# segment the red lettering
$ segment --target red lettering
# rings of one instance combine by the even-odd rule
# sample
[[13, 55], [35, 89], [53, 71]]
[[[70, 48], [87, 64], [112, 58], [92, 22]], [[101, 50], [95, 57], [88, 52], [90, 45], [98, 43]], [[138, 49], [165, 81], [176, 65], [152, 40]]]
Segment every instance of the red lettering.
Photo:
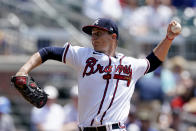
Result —
[[[88, 76], [92, 74], [94, 70], [94, 65], [96, 64], [97, 60], [95, 58], [91, 57], [87, 59], [85, 68], [83, 74], [83, 78], [86, 74]], [[89, 72], [87, 72], [87, 69], [90, 68]]]
[[117, 72], [117, 70], [120, 74], [123, 70], [123, 65], [119, 65], [116, 67], [115, 65], [115, 72]]
[[[106, 66], [103, 71], [103, 66], [102, 66], [99, 64], [97, 64], [97, 68], [95, 70], [94, 67], [96, 64], [98, 60], [97, 60], [93, 57], [91, 57], [87, 59], [85, 69], [84, 67], [83, 78], [85, 75], [88, 76], [92, 74], [94, 74], [98, 71], [100, 72], [98, 73], [103, 73], [104, 71], [107, 72], [111, 72], [112, 70], [112, 66], [110, 67], [111, 66]], [[87, 71], [88, 70], [90, 71]]]
[[111, 79], [111, 74], [105, 74], [104, 76], [103, 74], [103, 79], [108, 79], [106, 80]]
[[129, 76], [117, 74], [114, 75], [114, 79], [122, 80], [127, 81], [127, 87], [129, 87], [132, 77], [132, 72]]
[[103, 73], [104, 72], [103, 69], [103, 65], [102, 67], [99, 63], [97, 66], [97, 69], [92, 73], [97, 73], [95, 72], [99, 71], [99, 73]]
[[130, 69], [129, 76], [129, 80], [127, 82], [127, 86], [129, 86], [132, 78], [132, 70], [133, 69], [129, 68]]
[[115, 65], [115, 72], [117, 72], [118, 68], [119, 67]]
[[112, 66], [106, 66], [104, 70], [104, 72], [108, 73], [112, 72]]
[[128, 88], [131, 82], [132, 77], [132, 73], [131, 64], [128, 68], [128, 66], [125, 66], [123, 67], [123, 73], [128, 74], [130, 75], [126, 76], [128, 75], [120, 75], [121, 71], [122, 73], [122, 70], [120, 70], [122, 66], [118, 66], [118, 68], [116, 68], [116, 72], [119, 68], [119, 74], [116, 74], [115, 74], [113, 78], [115, 79], [127, 81], [127, 86]]
[[123, 68], [123, 72], [126, 74], [128, 74], [132, 71], [130, 71], [131, 69], [131, 65], [129, 65], [129, 68], [126, 64]]
[[[102, 65], [98, 64], [97, 65], [96, 70], [94, 67], [96, 64], [98, 60], [97, 60], [93, 57], [91, 57], [86, 60], [86, 65], [84, 69], [83, 76], [84, 77], [85, 75], [88, 76], [92, 74], [94, 74], [99, 71], [99, 73], [111, 73], [112, 71], [112, 67], [111, 65], [107, 66], [104, 68]], [[132, 77], [132, 70], [131, 65], [127, 66], [128, 65], [122, 66], [124, 65], [120, 65], [116, 66], [115, 64], [115, 72], [119, 72], [119, 74], [115, 74], [113, 78], [113, 79], [117, 79], [127, 81], [127, 88], [130, 85]], [[104, 76], [103, 74], [103, 79], [109, 80], [110, 78], [111, 80], [111, 74], [105, 74]], [[120, 75], [121, 71], [122, 72], [126, 74], [129, 74], [127, 75]]]

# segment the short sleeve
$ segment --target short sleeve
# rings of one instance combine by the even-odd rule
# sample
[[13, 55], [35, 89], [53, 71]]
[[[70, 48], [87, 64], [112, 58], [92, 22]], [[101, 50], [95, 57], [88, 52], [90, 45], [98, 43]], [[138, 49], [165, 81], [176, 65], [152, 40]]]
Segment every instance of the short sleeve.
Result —
[[148, 60], [146, 59], [135, 59], [134, 63], [133, 72], [133, 77], [137, 80], [141, 77], [147, 73], [150, 67], [150, 64]]
[[65, 49], [64, 50], [62, 57], [62, 62], [72, 66], [76, 68], [81, 66], [81, 64], [88, 52], [88, 49], [83, 47], [76, 46], [72, 46], [70, 43], [66, 43], [64, 46]]

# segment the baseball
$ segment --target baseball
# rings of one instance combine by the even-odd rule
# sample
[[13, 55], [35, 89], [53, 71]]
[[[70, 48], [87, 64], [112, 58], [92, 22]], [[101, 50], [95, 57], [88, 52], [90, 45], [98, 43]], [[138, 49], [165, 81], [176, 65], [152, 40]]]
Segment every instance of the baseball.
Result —
[[181, 31], [181, 26], [177, 21], [176, 24], [172, 26], [171, 27], [171, 31], [174, 33], [180, 33]]

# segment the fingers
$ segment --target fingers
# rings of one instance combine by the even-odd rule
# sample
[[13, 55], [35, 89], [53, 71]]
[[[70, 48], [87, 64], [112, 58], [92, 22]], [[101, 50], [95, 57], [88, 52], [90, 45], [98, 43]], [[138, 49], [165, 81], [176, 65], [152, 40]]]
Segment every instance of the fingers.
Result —
[[172, 40], [181, 33], [181, 25], [175, 20], [173, 20], [169, 23], [166, 36], [167, 39]]
[[174, 35], [179, 35], [181, 32], [181, 27], [180, 23], [174, 20], [172, 20], [169, 25], [168, 28], [168, 33], [170, 33]]
[[171, 31], [171, 27], [177, 25], [177, 22], [174, 20], [173, 20], [169, 23], [168, 30], [169, 31]]
[[178, 22], [174, 20], [173, 20], [169, 23], [173, 26], [177, 25]]

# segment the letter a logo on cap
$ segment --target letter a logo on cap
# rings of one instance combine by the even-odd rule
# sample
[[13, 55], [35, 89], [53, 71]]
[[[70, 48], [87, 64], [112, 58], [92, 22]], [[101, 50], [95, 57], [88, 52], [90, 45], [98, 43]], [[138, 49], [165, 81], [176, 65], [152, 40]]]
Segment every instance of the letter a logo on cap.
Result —
[[97, 19], [94, 23], [94, 25], [98, 25], [99, 24], [99, 20], [101, 19]]
[[113, 29], [114, 28], [110, 27], [110, 31], [113, 31]]

